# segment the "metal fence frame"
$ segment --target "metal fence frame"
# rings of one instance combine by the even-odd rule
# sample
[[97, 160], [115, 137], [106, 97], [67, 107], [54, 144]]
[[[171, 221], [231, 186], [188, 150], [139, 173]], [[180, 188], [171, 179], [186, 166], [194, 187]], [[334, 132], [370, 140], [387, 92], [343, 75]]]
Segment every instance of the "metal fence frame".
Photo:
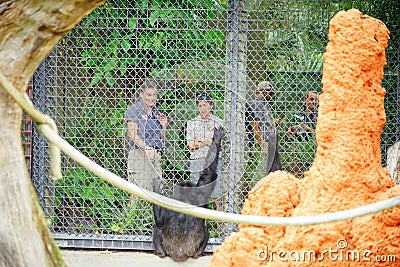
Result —
[[[247, 56], [249, 43], [247, 34], [251, 31], [255, 31], [249, 13], [249, 3], [245, 1], [234, 0], [228, 2], [227, 10], [225, 15], [226, 29], [225, 45], [226, 49], [226, 65], [229, 66], [225, 79], [224, 85], [226, 89], [224, 93], [224, 120], [227, 130], [224, 160], [228, 168], [224, 170], [224, 178], [227, 185], [226, 196], [224, 203], [226, 211], [231, 213], [239, 211], [241, 206], [237, 199], [238, 174], [244, 174], [245, 170], [244, 147], [243, 133], [244, 129], [243, 115], [245, 110], [245, 106], [242, 100], [247, 98], [249, 79], [247, 72]], [[60, 98], [59, 91], [66, 92], [67, 88], [59, 88], [64, 84], [61, 80], [66, 78], [59, 76], [60, 71], [59, 66], [66, 63], [68, 56], [60, 52], [67, 51], [70, 44], [67, 35], [65, 43], [61, 42], [40, 65], [33, 77], [33, 102], [41, 111], [51, 116], [55, 115], [57, 123], [68, 128], [68, 124], [60, 117], [60, 112], [56, 110], [56, 106], [62, 106], [68, 108], [67, 96]], [[117, 234], [102, 233], [97, 234], [65, 230], [49, 225], [56, 241], [60, 247], [87, 248], [153, 250], [149, 233]], [[46, 140], [38, 133], [37, 129], [33, 127], [31, 178], [34, 186], [38, 194], [39, 202], [44, 210], [46, 217], [52, 218], [59, 207], [55, 205], [56, 198], [55, 193], [57, 189], [49, 175], [49, 157], [47, 151], [48, 146]], [[388, 114], [388, 120], [395, 132], [387, 132], [382, 134], [392, 136], [386, 140], [400, 140], [400, 96], [398, 88], [400, 89], [399, 72], [395, 77], [392, 73], [384, 82], [391, 88], [397, 88], [397, 90], [388, 91], [388, 99], [397, 99], [396, 114]], [[222, 242], [224, 238], [233, 232], [237, 226], [230, 223], [226, 224], [221, 223], [220, 234], [216, 237], [210, 238], [206, 251], [210, 252], [214, 251], [215, 247]], [[286, 74], [264, 70], [263, 77], [272, 77]], [[397, 70], [400, 70], [399, 51], [388, 60], [397, 62]], [[387, 148], [393, 143], [382, 143], [382, 158], [385, 159]], [[327, 23], [331, 14], [326, 14], [322, 23]], [[400, 32], [392, 32], [392, 35], [398, 36]], [[392, 106], [396, 104], [390, 102], [384, 104]], [[246, 195], [240, 195], [239, 199], [244, 199]], [[81, 73], [75, 70], [71, 73]], [[53, 93], [57, 91], [57, 96]]]

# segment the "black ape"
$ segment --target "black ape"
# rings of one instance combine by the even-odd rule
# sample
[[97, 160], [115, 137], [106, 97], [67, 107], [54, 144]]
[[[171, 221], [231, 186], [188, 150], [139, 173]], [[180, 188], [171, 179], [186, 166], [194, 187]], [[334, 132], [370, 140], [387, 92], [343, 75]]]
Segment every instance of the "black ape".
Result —
[[[170, 256], [175, 261], [185, 261], [190, 257], [197, 258], [202, 254], [207, 244], [209, 238], [209, 234], [205, 224], [205, 220], [170, 210], [154, 205], [153, 208], [155, 223], [153, 230], [153, 244], [155, 249], [154, 253], [160, 257]], [[201, 172], [199, 180], [196, 185], [190, 182], [183, 182], [175, 186], [174, 193], [172, 198], [198, 206], [206, 207], [208, 201], [214, 189], [217, 177], [217, 168], [219, 155], [221, 148], [221, 141], [223, 134], [223, 129], [215, 129], [213, 139], [213, 143], [210, 148], [206, 157], [205, 169]], [[154, 191], [159, 191], [159, 188]]]

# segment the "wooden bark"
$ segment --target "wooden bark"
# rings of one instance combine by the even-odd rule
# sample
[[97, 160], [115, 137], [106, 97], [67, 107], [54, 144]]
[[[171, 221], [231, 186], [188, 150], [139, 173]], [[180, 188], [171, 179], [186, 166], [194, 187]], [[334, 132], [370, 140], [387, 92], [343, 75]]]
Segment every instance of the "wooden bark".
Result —
[[[1, 127], [0, 138], [1, 149], [0, 156], [0, 266], [65, 266], [57, 246], [54, 241], [48, 228], [27, 171], [22, 149], [21, 134], [21, 109], [0, 87], [0, 123]], [[20, 92], [24, 92], [28, 82], [39, 64], [61, 37], [75, 25], [87, 14], [104, 1], [98, 0], [51, 0], [47, 1], [31, 0], [14, 0], [12, 1], [0, 1], [0, 70]]]

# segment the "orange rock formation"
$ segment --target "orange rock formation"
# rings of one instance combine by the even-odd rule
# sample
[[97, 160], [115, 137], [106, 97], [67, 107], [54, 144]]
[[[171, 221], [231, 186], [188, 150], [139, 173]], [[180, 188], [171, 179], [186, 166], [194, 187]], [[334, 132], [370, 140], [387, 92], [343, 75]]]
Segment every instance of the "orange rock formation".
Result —
[[[323, 82], [323, 91], [320, 97], [319, 113], [316, 131], [317, 149], [313, 164], [302, 180], [298, 180], [292, 175], [283, 171], [272, 173], [265, 177], [249, 195], [242, 209], [242, 213], [269, 216], [305, 216], [345, 210], [369, 204], [395, 196], [400, 196], [400, 186], [394, 186], [388, 171], [381, 164], [380, 136], [385, 123], [384, 99], [385, 91], [380, 85], [383, 77], [383, 68], [386, 64], [385, 53], [389, 38], [389, 31], [382, 22], [353, 9], [339, 12], [331, 19], [329, 33], [329, 42], [324, 57]], [[255, 266], [371, 266], [395, 266], [400, 260], [400, 206], [380, 213], [344, 221], [319, 225], [296, 227], [283, 227], [239, 225], [239, 231], [226, 238], [224, 242], [215, 251], [210, 265], [215, 267], [232, 266], [250, 267]], [[385, 258], [386, 262], [376, 262]], [[396, 256], [397, 263], [392, 262]]]

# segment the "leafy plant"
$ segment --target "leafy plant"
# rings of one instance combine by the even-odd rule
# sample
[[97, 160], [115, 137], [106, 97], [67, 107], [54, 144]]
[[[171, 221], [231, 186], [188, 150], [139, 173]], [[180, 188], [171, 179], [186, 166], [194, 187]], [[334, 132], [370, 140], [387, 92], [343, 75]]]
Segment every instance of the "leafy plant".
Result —
[[146, 234], [151, 233], [153, 225], [153, 221], [152, 204], [147, 203], [143, 200], [137, 199], [135, 205], [130, 205], [114, 214], [114, 221], [115, 223], [109, 226], [109, 231], [114, 233], [123, 234], [131, 233], [133, 229], [140, 234]]
[[69, 126], [66, 130], [66, 139], [70, 144], [79, 149], [83, 153], [94, 160], [102, 159], [101, 165], [123, 177], [126, 170], [121, 167], [126, 165], [119, 160], [125, 158], [124, 141], [126, 137], [126, 128], [123, 119], [124, 113], [128, 106], [124, 101], [120, 101], [116, 106], [110, 106], [115, 103], [108, 103], [101, 99], [94, 97], [87, 97], [83, 102], [78, 110], [79, 115], [70, 118]]
[[281, 159], [283, 169], [289, 172], [294, 174], [298, 178], [302, 178], [304, 174], [311, 166], [313, 162], [316, 150], [315, 134], [310, 135], [308, 139], [297, 140], [293, 141], [294, 136], [291, 140], [286, 140], [280, 143]]
[[[85, 39], [91, 43], [91, 47], [83, 51], [81, 61], [85, 63], [83, 70], [94, 72], [90, 86], [94, 86], [104, 78], [109, 86], [113, 86], [116, 78], [125, 75], [127, 69], [145, 66], [151, 70], [171, 68], [175, 65], [185, 61], [198, 60], [212, 57], [216, 47], [221, 50], [224, 38], [223, 31], [209, 29], [207, 19], [215, 19], [223, 14], [224, 6], [214, 1], [199, 1], [186, 3], [179, 1], [144, 0], [134, 1], [132, 7], [130, 1], [119, 1], [106, 2], [102, 9], [98, 9], [88, 15], [83, 24], [83, 29], [85, 33]], [[213, 8], [214, 12], [210, 9], [206, 12], [204, 8]], [[181, 47], [190, 47], [194, 49], [181, 49]]]
[[[69, 216], [74, 217], [74, 210], [81, 210], [80, 217], [87, 216], [87, 218], [79, 218], [84, 220], [96, 219], [98, 228], [107, 228], [108, 223], [115, 215], [115, 210], [118, 210], [118, 207], [128, 202], [129, 198], [127, 194], [117, 189], [113, 186], [96, 177], [84, 168], [79, 166], [75, 168], [69, 168], [64, 179], [56, 182], [55, 204], [59, 211], [63, 207], [67, 207], [73, 211], [70, 213], [59, 215], [62, 216]], [[73, 221], [75, 218], [69, 218]]]
[[[116, 173], [122, 177], [125, 175], [125, 166], [124, 141], [126, 137], [126, 131], [123, 119], [124, 113], [127, 108], [127, 104], [123, 101], [119, 102], [117, 106], [112, 108], [106, 106], [102, 99], [94, 98], [86, 98], [79, 111], [80, 115], [72, 118], [69, 126], [66, 132], [66, 139], [69, 143], [94, 160], [101, 159], [101, 164], [106, 168]], [[55, 203], [59, 211], [63, 210], [64, 206], [68, 206], [68, 209], [74, 211], [79, 209], [81, 216], [86, 216], [88, 220], [95, 220], [99, 231], [108, 231], [115, 232], [118, 226], [123, 230], [126, 223], [126, 213], [125, 209], [130, 200], [127, 194], [98, 178], [82, 167], [67, 163], [68, 167], [63, 180], [57, 181], [55, 195], [56, 198]], [[131, 210], [131, 215], [136, 214], [141, 215], [145, 211]], [[67, 213], [58, 216], [74, 216], [75, 212]], [[74, 227], [79, 227], [80, 223]], [[60, 220], [57, 217], [55, 221]]]

